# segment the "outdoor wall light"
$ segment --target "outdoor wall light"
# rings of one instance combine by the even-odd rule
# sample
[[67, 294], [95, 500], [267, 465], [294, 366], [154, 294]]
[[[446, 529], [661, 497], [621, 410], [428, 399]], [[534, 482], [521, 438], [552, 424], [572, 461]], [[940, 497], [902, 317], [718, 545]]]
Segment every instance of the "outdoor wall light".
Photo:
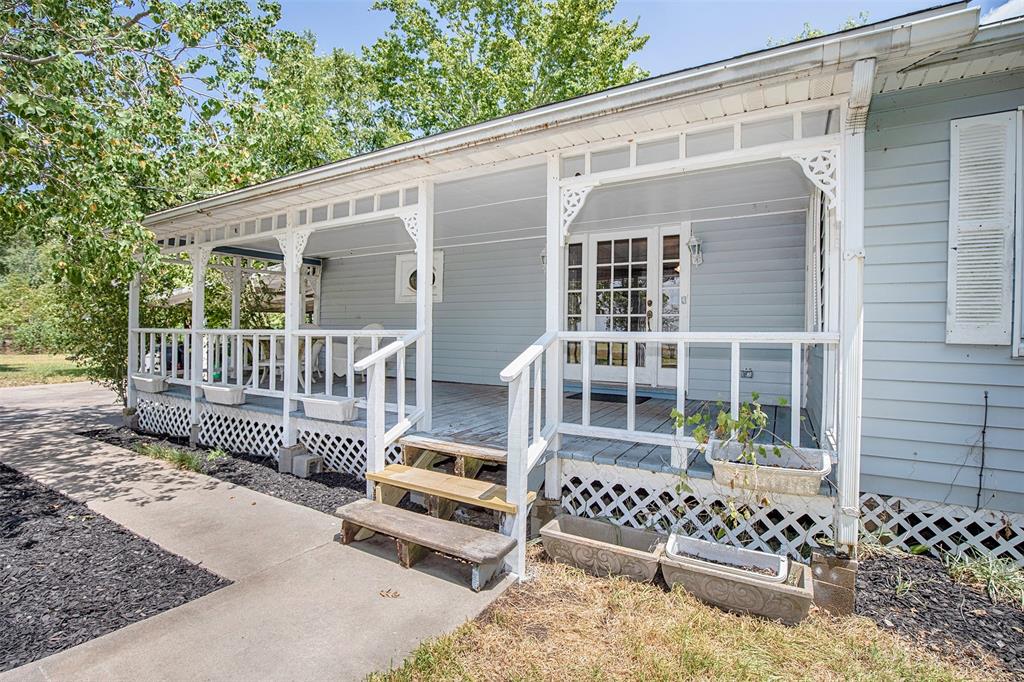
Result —
[[703, 263], [702, 242], [699, 238], [691, 234], [686, 244], [690, 254], [690, 260], [693, 265], [700, 265]]

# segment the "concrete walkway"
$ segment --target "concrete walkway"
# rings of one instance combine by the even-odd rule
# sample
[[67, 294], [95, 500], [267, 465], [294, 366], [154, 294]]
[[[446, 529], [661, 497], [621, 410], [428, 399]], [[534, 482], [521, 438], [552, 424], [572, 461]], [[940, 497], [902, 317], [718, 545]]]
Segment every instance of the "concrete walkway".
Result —
[[108, 391], [88, 384], [0, 389], [0, 460], [73, 498], [157, 544], [236, 582], [207, 596], [63, 652], [0, 675], [0, 682], [19, 680], [180, 680], [238, 679], [253, 680], [360, 679], [371, 672], [399, 664], [420, 641], [451, 630], [476, 615], [500, 593], [506, 582], [477, 595], [466, 587], [468, 570], [434, 556], [408, 571], [396, 564], [392, 543], [380, 538], [346, 548], [333, 540], [340, 524], [331, 516], [205, 476], [175, 470], [125, 450], [73, 434], [78, 431], [121, 419]]

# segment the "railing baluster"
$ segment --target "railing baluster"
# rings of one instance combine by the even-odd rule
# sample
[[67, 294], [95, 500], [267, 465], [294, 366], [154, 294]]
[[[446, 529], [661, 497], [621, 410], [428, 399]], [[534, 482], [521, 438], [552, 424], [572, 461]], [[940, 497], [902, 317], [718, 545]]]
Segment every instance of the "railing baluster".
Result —
[[539, 439], [541, 434], [542, 426], [541, 427], [542, 387], [541, 374], [543, 358], [543, 353], [533, 362], [533, 439]]
[[221, 384], [228, 384], [228, 371], [229, 367], [228, 346], [228, 335], [222, 332], [220, 335], [221, 359], [220, 363], [221, 373]]
[[276, 374], [277, 370], [277, 341], [280, 335], [270, 334], [269, 361], [269, 375], [268, 384], [271, 391], [277, 390]]
[[[677, 345], [676, 372], [676, 408], [680, 415], [681, 426], [676, 429], [676, 438], [685, 438], [686, 394], [686, 347], [684, 342], [680, 341]], [[681, 469], [685, 469], [687, 462], [688, 449], [673, 446], [672, 450], [673, 466]]]
[[325, 336], [325, 394], [329, 396], [333, 396], [333, 337], [329, 336]]
[[398, 422], [400, 422], [405, 418], [406, 410], [406, 387], [405, 383], [406, 359], [406, 355], [405, 348], [396, 354], [396, 372], [397, 394]]
[[346, 337], [346, 394], [349, 399], [354, 398], [355, 394], [354, 375], [354, 337], [350, 335]]
[[802, 399], [801, 395], [802, 383], [802, 345], [798, 342], [793, 342], [792, 347], [791, 390], [791, 425], [790, 442], [794, 447], [798, 447], [800, 442], [801, 406]]
[[183, 353], [182, 372], [183, 380], [191, 382], [192, 377], [191, 348], [191, 334], [187, 333], [183, 333]]
[[582, 426], [590, 426], [591, 420], [591, 384], [592, 362], [591, 354], [592, 350], [591, 340], [585, 339], [580, 342], [582, 350], [581, 358], [582, 368]]
[[635, 431], [636, 411], [636, 345], [635, 341], [630, 340], [627, 345], [627, 431]]
[[236, 385], [240, 387], [244, 385], [244, 355], [243, 346], [244, 342], [243, 333], [239, 331], [236, 337], [236, 349], [235, 347], [236, 359], [235, 365], [236, 367]]
[[304, 379], [304, 393], [309, 396], [312, 392], [312, 355], [311, 350], [312, 340], [311, 336], [307, 334], [304, 338]]
[[147, 346], [146, 361], [147, 366], [145, 371], [149, 374], [156, 374], [156, 369], [153, 352], [154, 338], [154, 332], [150, 332], [146, 335], [147, 339], [146, 348]]
[[734, 341], [731, 345], [730, 374], [730, 394], [731, 416], [733, 420], [739, 419], [740, 405], [740, 344]]
[[201, 334], [199, 338], [202, 339], [206, 350], [206, 360], [205, 377], [201, 375], [198, 379], [201, 381], [205, 381], [210, 384], [214, 383], [214, 373], [216, 350], [216, 342], [214, 334]]

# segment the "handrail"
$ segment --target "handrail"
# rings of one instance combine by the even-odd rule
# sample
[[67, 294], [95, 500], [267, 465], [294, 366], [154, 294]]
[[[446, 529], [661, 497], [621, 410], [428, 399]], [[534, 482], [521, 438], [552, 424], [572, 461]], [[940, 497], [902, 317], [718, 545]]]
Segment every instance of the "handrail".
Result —
[[832, 332], [652, 332], [628, 332], [562, 331], [557, 333], [560, 339], [567, 341], [597, 341], [669, 343], [696, 343], [791, 344], [795, 343], [812, 344], [838, 344], [840, 334]]
[[399, 337], [410, 332], [406, 329], [389, 330], [387, 329], [331, 329], [309, 328], [307, 329], [298, 329], [291, 331], [292, 335], [300, 337], [315, 337], [322, 336], [326, 337], [347, 336], [374, 337], [380, 338], [393, 337]]
[[558, 338], [558, 332], [547, 332], [539, 338], [504, 368], [500, 374], [500, 378], [506, 383], [511, 381], [520, 374], [544, 352], [548, 346]]
[[240, 334], [277, 335], [283, 335], [287, 333], [285, 329], [254, 329], [232, 328], [198, 328], [200, 329], [189, 330], [204, 334], [233, 335]]
[[380, 361], [385, 360], [401, 350], [412, 344], [424, 334], [424, 330], [417, 330], [391, 343], [359, 361], [355, 363], [354, 367], [356, 371], [365, 371], [372, 365]]

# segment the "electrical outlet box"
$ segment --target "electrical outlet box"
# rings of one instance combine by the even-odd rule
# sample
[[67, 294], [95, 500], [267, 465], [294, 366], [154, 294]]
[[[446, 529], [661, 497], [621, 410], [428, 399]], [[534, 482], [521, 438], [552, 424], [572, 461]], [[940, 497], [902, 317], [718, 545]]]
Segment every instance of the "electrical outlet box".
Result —
[[754, 372], [752, 368], [742, 368], [740, 372], [740, 378], [753, 378]]

